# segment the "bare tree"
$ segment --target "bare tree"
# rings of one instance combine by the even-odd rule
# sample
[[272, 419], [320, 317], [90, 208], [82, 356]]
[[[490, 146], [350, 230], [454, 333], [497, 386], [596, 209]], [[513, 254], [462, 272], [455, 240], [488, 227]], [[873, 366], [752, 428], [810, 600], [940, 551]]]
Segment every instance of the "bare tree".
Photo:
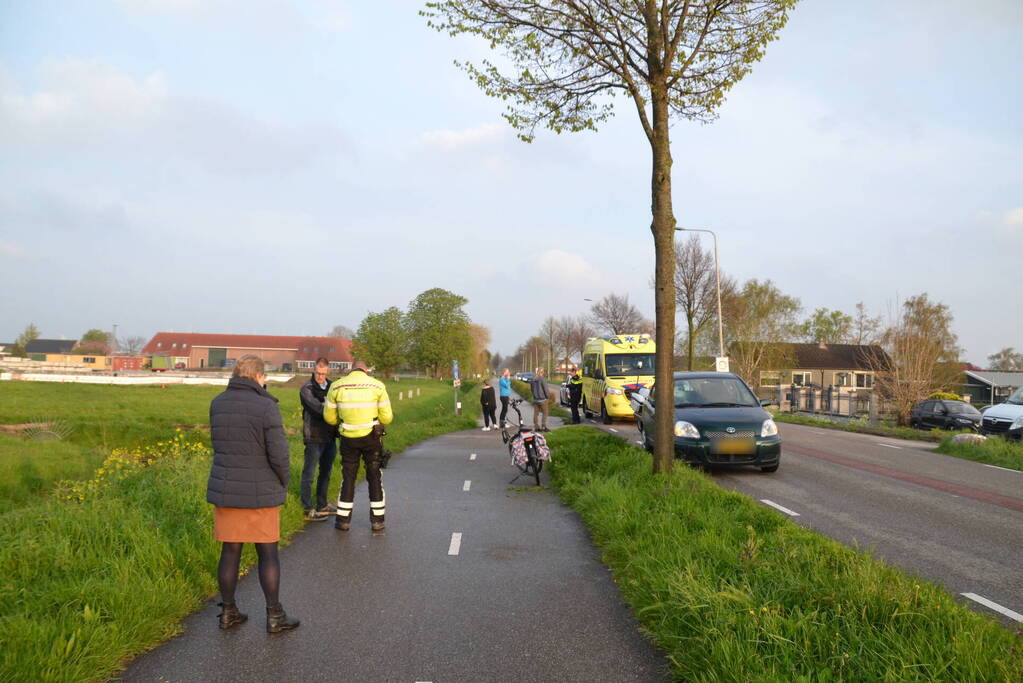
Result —
[[[613, 103], [603, 98], [621, 95], [633, 103], [651, 151], [651, 227], [655, 256], [655, 301], [657, 350], [656, 393], [660, 405], [671, 405], [673, 388], [672, 359], [675, 334], [674, 257], [673, 243], [676, 224], [672, 202], [671, 117], [707, 122], [713, 120], [728, 91], [746, 75], [784, 25], [796, 0], [635, 0], [631, 2], [608, 2], [604, 0], [442, 0], [428, 3], [422, 13], [434, 29], [455, 36], [467, 33], [504, 52], [507, 72], [485, 60], [481, 65], [459, 64], [485, 93], [510, 103], [505, 118], [526, 142], [533, 139], [537, 125], [557, 132], [591, 130], [613, 114]], [[653, 472], [670, 471], [674, 461], [672, 411], [657, 412]]]
[[1023, 353], [1018, 353], [1011, 347], [1007, 347], [987, 357], [989, 364], [989, 369], [994, 371], [1017, 372], [1023, 371]]
[[542, 340], [544, 347], [544, 353], [543, 362], [548, 378], [552, 373], [552, 363], [556, 363], [559, 355], [561, 332], [559, 320], [549, 315], [542, 324], [537, 336]]
[[[675, 289], [676, 307], [685, 318], [687, 324], [685, 341], [688, 370], [693, 370], [698, 337], [717, 322], [717, 296], [718, 284], [714, 255], [711, 251], [703, 249], [698, 236], [691, 235], [686, 241], [675, 244]], [[720, 279], [721, 296], [723, 300], [731, 296], [736, 287], [734, 279], [722, 275]]]
[[355, 336], [355, 332], [349, 327], [342, 325], [335, 325], [326, 336], [351, 340]]
[[131, 355], [134, 355], [140, 352], [145, 345], [147, 340], [143, 337], [139, 336], [131, 336], [121, 340], [121, 346], [124, 352]]
[[879, 340], [879, 335], [882, 324], [882, 318], [879, 316], [873, 317], [868, 315], [863, 302], [858, 302], [855, 308], [856, 312], [853, 318], [852, 327], [849, 339], [851, 343], [862, 345], [869, 345], [876, 344]]
[[591, 309], [590, 320], [597, 329], [614, 335], [640, 332], [649, 323], [636, 307], [630, 304], [627, 295], [621, 296], [611, 293], [592, 305]]
[[907, 424], [912, 407], [935, 391], [951, 389], [962, 374], [957, 361], [959, 350], [957, 337], [952, 331], [952, 316], [946, 304], [931, 301], [925, 293], [911, 298], [903, 303], [901, 314], [894, 318], [882, 335], [880, 346], [869, 353], [868, 361], [875, 374], [875, 388], [894, 404], [898, 424]]
[[791, 339], [797, 326], [796, 317], [800, 310], [799, 299], [785, 295], [769, 279], [762, 282], [754, 279], [745, 283], [742, 290], [729, 296], [727, 300], [727, 311], [724, 316], [730, 341], [730, 355], [734, 363], [734, 371], [741, 376], [754, 388], [760, 388], [760, 370], [784, 367], [791, 363], [791, 348], [788, 343]]

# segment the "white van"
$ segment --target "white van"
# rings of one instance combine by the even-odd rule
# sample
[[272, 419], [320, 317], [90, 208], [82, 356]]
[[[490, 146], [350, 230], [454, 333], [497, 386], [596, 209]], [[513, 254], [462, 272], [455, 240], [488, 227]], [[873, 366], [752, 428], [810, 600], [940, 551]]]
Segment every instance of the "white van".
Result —
[[1023, 387], [1020, 387], [1003, 403], [992, 406], [984, 411], [981, 425], [979, 430], [982, 435], [999, 435], [1019, 441], [1023, 439]]

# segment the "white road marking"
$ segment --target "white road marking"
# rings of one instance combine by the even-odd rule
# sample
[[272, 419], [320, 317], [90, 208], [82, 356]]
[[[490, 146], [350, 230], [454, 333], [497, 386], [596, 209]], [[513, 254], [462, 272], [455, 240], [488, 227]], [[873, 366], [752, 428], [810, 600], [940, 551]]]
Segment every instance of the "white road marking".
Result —
[[476, 453], [471, 453], [469, 459], [471, 460], [469, 461], [474, 461], [476, 459], [477, 455]]
[[877, 445], [895, 449], [902, 449], [902, 447], [884, 443], [877, 442]]
[[455, 532], [457, 533], [452, 533], [452, 535], [449, 547], [448, 554], [449, 555], [457, 556], [459, 553], [462, 535], [461, 533]]
[[761, 502], [782, 512], [787, 515], [794, 517], [796, 516], [800, 516], [799, 514], [772, 501], [766, 499], [762, 499]]
[[1019, 474], [1023, 473], [1019, 470], [1016, 470], [988, 464], [984, 464], [984, 466], [1001, 470], [1012, 472]]
[[983, 597], [973, 593], [961, 593], [961, 595], [1004, 615], [1018, 622], [1023, 623], [1023, 615], [1000, 605]]
[[609, 431], [616, 433], [619, 431], [613, 428], [609, 427]]
[[814, 433], [819, 434], [827, 435], [828, 433], [828, 432], [821, 430], [813, 430]]
[[471, 480], [465, 480], [463, 486], [463, 491], [469, 491], [471, 486]]

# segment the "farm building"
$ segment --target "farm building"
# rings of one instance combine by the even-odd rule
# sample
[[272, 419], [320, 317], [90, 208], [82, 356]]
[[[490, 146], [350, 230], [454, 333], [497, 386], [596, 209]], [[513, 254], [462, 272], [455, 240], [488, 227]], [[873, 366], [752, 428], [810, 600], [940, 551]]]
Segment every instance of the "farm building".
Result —
[[[156, 334], [142, 350], [143, 354], [153, 357], [153, 367], [200, 369], [230, 367], [241, 355], [252, 354], [261, 357], [271, 369], [290, 371], [311, 370], [317, 358], [326, 356], [333, 370], [344, 370], [351, 367], [350, 340], [332, 337], [221, 334], [161, 332]], [[158, 363], [158, 357], [166, 360]]]

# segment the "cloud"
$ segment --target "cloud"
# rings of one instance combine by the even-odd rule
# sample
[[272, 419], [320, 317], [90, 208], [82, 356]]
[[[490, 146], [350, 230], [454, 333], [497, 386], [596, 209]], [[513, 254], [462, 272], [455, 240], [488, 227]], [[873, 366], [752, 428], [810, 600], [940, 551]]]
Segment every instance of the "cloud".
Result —
[[307, 32], [336, 33], [350, 30], [354, 23], [351, 12], [338, 0], [306, 0], [302, 3], [284, 2], [276, 0], [188, 0], [117, 0], [119, 4], [129, 12], [156, 15], [194, 24], [230, 25], [233, 30], [246, 27], [263, 33], [280, 37]]
[[18, 259], [23, 259], [27, 256], [24, 251], [15, 245], [5, 242], [0, 242], [0, 255]]
[[1001, 222], [1004, 227], [1013, 232], [1023, 230], [1023, 207], [1017, 207], [1006, 212], [1001, 218]]
[[421, 142], [427, 146], [436, 147], [447, 150], [451, 150], [477, 146], [496, 141], [502, 138], [505, 128], [500, 124], [488, 123], [476, 127], [459, 130], [450, 130], [444, 129], [425, 132], [420, 137]]
[[607, 279], [601, 271], [579, 254], [556, 249], [550, 249], [542, 252], [530, 262], [533, 274], [540, 282], [556, 282], [563, 287], [576, 290], [588, 290], [607, 282]]
[[136, 78], [102, 61], [71, 58], [47, 61], [37, 68], [38, 90], [26, 92], [10, 77], [0, 78], [0, 142], [38, 159], [48, 152], [61, 159], [112, 158], [150, 170], [158, 159], [160, 167], [181, 162], [218, 174], [234, 176], [276, 175], [320, 160], [352, 155], [352, 146], [346, 136], [333, 126], [312, 124], [287, 126], [247, 116], [228, 103], [173, 93], [160, 72]]

